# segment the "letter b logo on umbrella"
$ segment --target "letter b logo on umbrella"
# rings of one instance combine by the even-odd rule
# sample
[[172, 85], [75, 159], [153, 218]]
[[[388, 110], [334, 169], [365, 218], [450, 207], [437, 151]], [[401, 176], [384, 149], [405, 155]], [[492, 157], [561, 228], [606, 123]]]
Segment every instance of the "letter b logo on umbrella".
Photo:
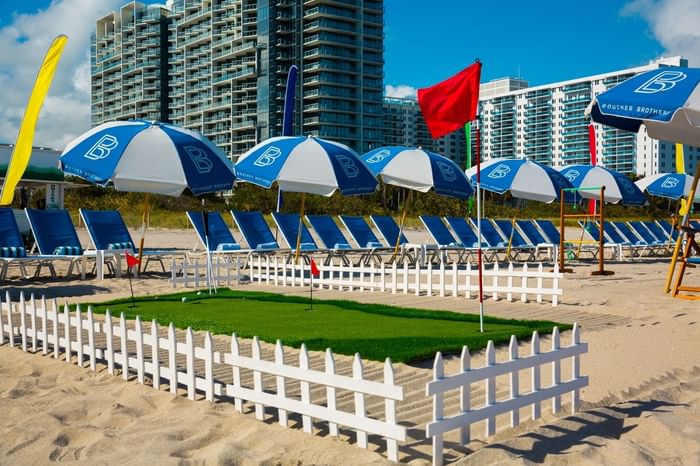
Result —
[[259, 167], [263, 167], [268, 166], [274, 164], [277, 159], [281, 154], [281, 150], [277, 147], [273, 146], [270, 146], [255, 160], [253, 164]]
[[674, 178], [665, 178], [661, 185], [661, 188], [668, 189], [672, 189], [676, 187], [679, 183], [679, 180]]
[[504, 164], [499, 164], [488, 174], [488, 178], [497, 179], [503, 178], [507, 176], [507, 174], [511, 171], [510, 167]]
[[206, 152], [200, 148], [195, 146], [184, 146], [184, 149], [194, 164], [196, 171], [201, 174], [205, 174], [210, 173], [213, 167], [213, 163], [210, 161]]
[[453, 167], [445, 163], [441, 162], [436, 162], [443, 179], [449, 182], [455, 181], [457, 177]]
[[90, 160], [96, 161], [108, 157], [112, 151], [114, 149], [118, 146], [118, 142], [117, 138], [111, 135], [105, 133], [84, 155], [84, 157]]

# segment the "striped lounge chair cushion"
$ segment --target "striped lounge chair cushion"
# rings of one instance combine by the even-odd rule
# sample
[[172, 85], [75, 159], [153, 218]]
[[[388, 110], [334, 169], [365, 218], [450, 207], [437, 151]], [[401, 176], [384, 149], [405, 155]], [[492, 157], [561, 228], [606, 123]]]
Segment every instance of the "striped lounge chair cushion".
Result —
[[134, 246], [133, 246], [132, 242], [128, 242], [111, 243], [106, 246], [108, 250], [121, 250], [123, 249], [134, 250]]
[[216, 251], [236, 251], [241, 249], [240, 245], [236, 243], [221, 243], [216, 246]]
[[0, 247], [0, 257], [7, 258], [26, 257], [26, 249], [23, 247]]
[[75, 256], [82, 255], [83, 251], [81, 247], [71, 246], [59, 246], [54, 249], [53, 255], [58, 255]]

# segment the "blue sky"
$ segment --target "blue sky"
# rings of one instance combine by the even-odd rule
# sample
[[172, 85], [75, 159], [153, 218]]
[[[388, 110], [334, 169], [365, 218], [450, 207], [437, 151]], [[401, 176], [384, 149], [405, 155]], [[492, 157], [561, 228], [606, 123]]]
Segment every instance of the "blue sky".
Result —
[[[508, 0], [497, 2], [458, 0], [385, 0], [385, 90], [388, 95], [403, 97], [415, 95], [415, 89], [431, 85], [447, 78], [470, 64], [478, 57], [483, 63], [482, 82], [505, 76], [520, 76], [534, 85], [543, 84], [640, 65], [661, 56], [684, 55], [692, 66], [700, 66], [700, 0], [540, 0], [536, 1]], [[60, 147], [90, 127], [89, 39], [96, 18], [123, 5], [128, 0], [0, 0], [0, 112], [0, 141], [14, 141], [34, 77], [49, 43], [57, 34], [67, 34], [69, 39], [39, 121], [35, 141], [37, 145]]]
[[660, 56], [664, 50], [654, 37], [647, 22], [639, 14], [624, 11], [630, 2], [623, 0], [590, 0], [586, 2], [554, 0], [524, 1], [484, 1], [478, 2], [459, 0], [425, 1], [385, 0], [385, 80], [387, 84], [404, 84], [420, 88], [437, 82], [457, 72], [478, 57], [483, 64], [482, 81], [507, 76], [521, 76], [536, 85], [639, 65]]
[[[460, 0], [385, 0], [386, 37], [385, 42], [385, 84], [422, 87], [443, 79], [463, 68], [479, 57], [484, 65], [482, 80], [486, 81], [498, 77], [520, 75], [535, 85], [642, 64], [661, 55], [664, 50], [653, 35], [647, 22], [638, 14], [624, 11], [630, 0], [594, 0], [578, 2], [556, 0], [489, 2], [476, 2]], [[2, 0], [0, 8], [0, 26], [11, 22], [13, 13], [32, 13], [49, 5], [50, 0]]]

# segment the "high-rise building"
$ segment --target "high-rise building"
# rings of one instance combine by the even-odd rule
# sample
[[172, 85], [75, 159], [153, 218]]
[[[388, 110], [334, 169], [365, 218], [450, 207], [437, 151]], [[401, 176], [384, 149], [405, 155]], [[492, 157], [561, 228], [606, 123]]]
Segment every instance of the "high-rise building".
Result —
[[[175, 0], [166, 8], [133, 2], [98, 20], [93, 45], [93, 124], [135, 117], [128, 104], [144, 105], [153, 111], [135, 116], [168, 121], [202, 132], [233, 158], [263, 139], [281, 134], [286, 80], [289, 67], [295, 63], [299, 68], [294, 127], [294, 133], [329, 138], [348, 145], [361, 152], [381, 144], [383, 56], [383, 4], [380, 0], [182, 0]], [[141, 80], [130, 81], [123, 73], [133, 65], [141, 71], [138, 76], [151, 76], [157, 69], [168, 84], [159, 88], [159, 100], [132, 100], [139, 95]], [[160, 34], [154, 36], [149, 28], [149, 20], [158, 23]], [[126, 87], [125, 80], [137, 88]], [[156, 119], [154, 104], [160, 112]]]
[[[480, 109], [482, 133], [482, 147], [485, 158], [500, 157], [525, 157], [556, 167], [572, 164], [588, 164], [590, 160], [588, 128], [589, 120], [584, 113], [592, 98], [640, 72], [667, 66], [687, 66], [687, 60], [679, 56], [657, 60], [644, 66], [579, 78], [563, 82], [531, 87], [522, 79], [506, 78], [482, 84], [480, 90]], [[664, 172], [675, 171], [675, 144], [650, 138], [643, 129], [637, 135], [595, 123], [597, 160], [599, 164], [621, 172], [641, 176]], [[685, 151], [686, 168], [691, 174], [700, 159], [700, 149], [686, 146]]]
[[413, 147], [420, 147], [441, 154], [455, 161], [458, 165], [463, 166], [466, 159], [466, 139], [464, 130], [456, 131], [436, 140], [432, 138], [426, 124], [416, 100], [411, 98], [388, 98], [384, 98], [383, 120], [383, 145], [397, 145]]
[[136, 119], [167, 120], [168, 79], [167, 60], [167, 11], [162, 6], [154, 5], [146, 6], [137, 2], [133, 2], [97, 20], [95, 33], [91, 42], [91, 120], [93, 125], [114, 120]]

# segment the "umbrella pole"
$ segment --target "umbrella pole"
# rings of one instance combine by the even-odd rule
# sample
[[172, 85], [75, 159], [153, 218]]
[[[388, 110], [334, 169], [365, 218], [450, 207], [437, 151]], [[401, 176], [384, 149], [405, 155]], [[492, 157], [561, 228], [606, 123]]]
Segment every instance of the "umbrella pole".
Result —
[[145, 234], [146, 225], [147, 207], [142, 214], [142, 219], [141, 236], [139, 244], [138, 265], [138, 273], [141, 274], [141, 267], [143, 254], [144, 250]]
[[[676, 265], [683, 240], [684, 233], [682, 230], [678, 235], [674, 248], [671, 263], [668, 270], [667, 277], [664, 289], [665, 293], [669, 293], [671, 288], [671, 283], [675, 270]], [[700, 164], [698, 164], [688, 198], [688, 207], [679, 225], [686, 225], [689, 217], [692, 205], [696, 192], [700, 178]]]
[[295, 265], [298, 264], [298, 260], [300, 251], [302, 232], [303, 220], [305, 205], [305, 193], [301, 193], [301, 206], [299, 220], [298, 230], [296, 244], [295, 254], [294, 261]]
[[400, 244], [400, 239], [402, 234], [406, 216], [407, 214], [408, 200], [405, 196], [404, 201], [403, 211], [400, 220], [399, 229], [392, 258], [392, 263], [396, 259], [399, 250]]

